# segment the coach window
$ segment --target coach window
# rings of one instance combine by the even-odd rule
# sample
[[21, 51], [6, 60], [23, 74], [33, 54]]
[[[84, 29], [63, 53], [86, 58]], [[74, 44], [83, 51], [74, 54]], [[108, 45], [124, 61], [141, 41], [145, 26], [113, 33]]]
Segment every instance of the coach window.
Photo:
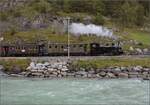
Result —
[[74, 49], [76, 46], [77, 45], [73, 45]]
[[79, 47], [83, 47], [81, 44]]
[[65, 46], [61, 46], [62, 50], [64, 47]]
[[54, 47], [57, 48], [57, 45]]
[[50, 45], [49, 48], [52, 48]]

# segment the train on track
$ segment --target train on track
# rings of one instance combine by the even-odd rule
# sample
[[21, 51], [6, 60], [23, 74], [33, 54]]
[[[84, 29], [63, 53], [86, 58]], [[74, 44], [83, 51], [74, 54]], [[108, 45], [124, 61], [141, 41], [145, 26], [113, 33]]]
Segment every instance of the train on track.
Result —
[[99, 43], [71, 43], [68, 47], [68, 44], [66, 43], [54, 43], [47, 41], [38, 41], [40, 42], [28, 43], [9, 43], [1, 42], [0, 45], [0, 56], [2, 57], [6, 57], [29, 56], [67, 56], [68, 52], [68, 48], [69, 50], [69, 54], [72, 56], [96, 56], [105, 55], [109, 56], [115, 55], [119, 55], [123, 54], [123, 50], [122, 49], [117, 42], [117, 44], [114, 43], [108, 44], [103, 45]]

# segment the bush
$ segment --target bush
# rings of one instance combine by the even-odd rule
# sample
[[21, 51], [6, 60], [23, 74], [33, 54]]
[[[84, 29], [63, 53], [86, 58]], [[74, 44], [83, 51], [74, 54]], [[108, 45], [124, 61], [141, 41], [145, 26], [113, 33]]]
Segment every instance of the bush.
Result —
[[101, 14], [97, 14], [95, 17], [94, 22], [95, 24], [104, 25], [105, 21], [103, 16]]

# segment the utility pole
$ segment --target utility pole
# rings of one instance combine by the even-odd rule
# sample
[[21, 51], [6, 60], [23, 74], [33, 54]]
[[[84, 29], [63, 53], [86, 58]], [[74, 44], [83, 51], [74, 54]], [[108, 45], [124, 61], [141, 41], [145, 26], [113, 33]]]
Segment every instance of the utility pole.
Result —
[[69, 30], [70, 18], [68, 17], [66, 18], [67, 22], [67, 29], [68, 41], [68, 48], [67, 46], [68, 50], [68, 59], [70, 59], [70, 37]]

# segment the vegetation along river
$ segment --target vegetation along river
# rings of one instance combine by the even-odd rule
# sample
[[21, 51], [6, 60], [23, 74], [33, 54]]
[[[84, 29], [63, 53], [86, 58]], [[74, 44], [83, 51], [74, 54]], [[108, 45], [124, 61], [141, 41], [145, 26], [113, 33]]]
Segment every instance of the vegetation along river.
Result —
[[31, 104], [80, 104], [96, 104], [117, 105], [149, 105], [150, 92], [149, 89], [150, 88], [149, 81], [133, 79], [120, 79], [115, 80], [111, 79], [107, 80], [85, 79], [54, 79], [50, 80], [36, 79], [27, 79], [23, 78], [21, 79], [19, 78], [1, 77], [0, 84], [0, 105], [18, 105], [22, 104], [26, 105]]

